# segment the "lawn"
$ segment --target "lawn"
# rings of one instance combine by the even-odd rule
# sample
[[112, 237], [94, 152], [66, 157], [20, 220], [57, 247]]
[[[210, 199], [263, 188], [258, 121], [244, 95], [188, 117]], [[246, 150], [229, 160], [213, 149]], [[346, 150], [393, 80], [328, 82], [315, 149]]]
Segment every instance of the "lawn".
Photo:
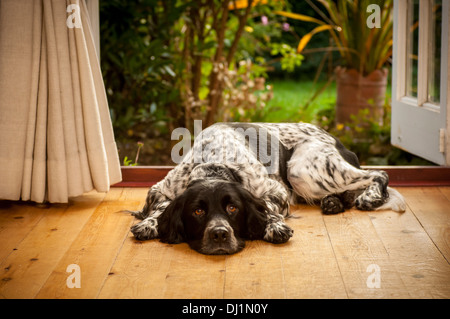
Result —
[[325, 85], [325, 82], [314, 83], [313, 81], [304, 81], [300, 82], [291, 80], [275, 80], [268, 83], [273, 86], [273, 98], [268, 102], [264, 112], [263, 121], [268, 122], [296, 122], [300, 121], [307, 122], [311, 122], [318, 111], [325, 109], [330, 109], [334, 108], [336, 100], [336, 86], [335, 82], [331, 83], [320, 95], [307, 105], [316, 92]]

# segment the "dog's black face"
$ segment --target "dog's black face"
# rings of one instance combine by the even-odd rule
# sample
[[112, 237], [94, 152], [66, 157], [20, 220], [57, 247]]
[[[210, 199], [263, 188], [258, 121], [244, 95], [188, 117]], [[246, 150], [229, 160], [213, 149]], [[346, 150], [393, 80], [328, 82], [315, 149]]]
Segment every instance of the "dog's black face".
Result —
[[267, 222], [265, 213], [266, 207], [263, 201], [255, 198], [237, 182], [218, 180], [202, 180], [193, 183], [167, 207], [166, 211], [158, 219], [158, 232], [162, 242], [173, 243], [187, 242], [191, 248], [201, 253], [213, 255], [224, 254], [232, 254], [241, 250], [245, 245], [245, 239], [262, 239]]

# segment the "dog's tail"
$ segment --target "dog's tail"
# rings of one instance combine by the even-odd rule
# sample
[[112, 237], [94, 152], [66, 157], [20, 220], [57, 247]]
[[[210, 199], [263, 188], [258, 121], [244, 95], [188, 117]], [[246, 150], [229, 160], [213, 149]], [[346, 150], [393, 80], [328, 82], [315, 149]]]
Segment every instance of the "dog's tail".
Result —
[[396, 190], [390, 187], [386, 187], [389, 195], [388, 201], [381, 206], [375, 209], [378, 210], [387, 210], [389, 209], [398, 212], [404, 212], [406, 209], [406, 204], [403, 196]]
[[142, 220], [146, 218], [147, 216], [148, 215], [144, 213], [144, 209], [137, 211], [125, 210], [121, 210], [117, 212], [132, 214], [131, 215], [138, 219]]

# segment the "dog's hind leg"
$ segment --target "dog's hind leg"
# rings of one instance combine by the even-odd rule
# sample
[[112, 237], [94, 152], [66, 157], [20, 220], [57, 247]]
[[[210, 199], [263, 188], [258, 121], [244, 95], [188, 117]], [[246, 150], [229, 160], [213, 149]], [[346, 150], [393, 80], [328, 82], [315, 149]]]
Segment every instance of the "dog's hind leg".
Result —
[[339, 194], [331, 194], [326, 196], [321, 199], [320, 206], [324, 214], [335, 214], [343, 212], [348, 209], [354, 206], [356, 197], [359, 192], [353, 191], [346, 191]]
[[[356, 208], [362, 210], [374, 210], [384, 204], [388, 200], [389, 196], [387, 189], [389, 179], [387, 174], [383, 171], [375, 171], [381, 174], [381, 176], [377, 176], [372, 178], [370, 183], [365, 189], [362, 194], [357, 197], [355, 203]], [[366, 175], [370, 176], [370, 170]]]
[[[333, 145], [306, 143], [296, 148], [292, 157], [288, 164], [288, 179], [297, 194], [301, 196], [311, 203], [318, 200], [321, 200], [324, 213], [338, 213], [349, 207], [353, 201], [351, 197], [356, 196], [354, 203], [357, 209], [366, 210], [374, 210], [380, 207], [389, 208], [386, 204], [389, 200], [389, 195], [392, 191], [387, 186], [389, 181], [388, 176], [384, 171], [374, 170], [363, 170], [352, 165], [345, 160]], [[391, 205], [390, 209], [401, 210], [404, 205], [402, 197], [399, 193], [396, 200], [401, 201], [396, 205]], [[341, 202], [344, 195], [350, 197]]]

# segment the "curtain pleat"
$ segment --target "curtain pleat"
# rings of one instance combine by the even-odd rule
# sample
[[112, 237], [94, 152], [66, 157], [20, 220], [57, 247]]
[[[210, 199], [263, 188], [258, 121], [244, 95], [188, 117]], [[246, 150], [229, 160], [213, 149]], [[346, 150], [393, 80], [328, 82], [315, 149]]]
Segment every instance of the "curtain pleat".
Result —
[[[111, 185], [121, 180], [120, 165], [113, 133], [105, 91], [98, 60], [93, 41], [87, 9], [84, 1], [38, 0], [1, 0], [0, 6], [0, 199], [60, 202], [67, 202], [69, 197], [78, 196], [93, 189], [102, 192], [108, 191]], [[80, 8], [82, 28], [71, 28], [66, 25], [68, 14], [66, 10], [69, 4], [76, 4]]]
[[43, 127], [38, 127], [39, 121], [43, 120], [42, 116], [38, 117], [37, 107], [38, 103], [38, 95], [40, 78], [41, 50], [42, 9], [37, 2], [33, 3], [31, 20], [32, 18], [31, 51], [30, 87], [29, 102], [28, 107], [29, 105], [27, 124], [27, 133], [25, 141], [25, 149], [22, 182], [22, 198], [28, 200], [32, 198], [31, 191], [33, 189], [31, 177], [33, 173], [35, 164], [33, 160], [34, 156], [34, 151], [36, 143], [35, 140], [37, 131]]

